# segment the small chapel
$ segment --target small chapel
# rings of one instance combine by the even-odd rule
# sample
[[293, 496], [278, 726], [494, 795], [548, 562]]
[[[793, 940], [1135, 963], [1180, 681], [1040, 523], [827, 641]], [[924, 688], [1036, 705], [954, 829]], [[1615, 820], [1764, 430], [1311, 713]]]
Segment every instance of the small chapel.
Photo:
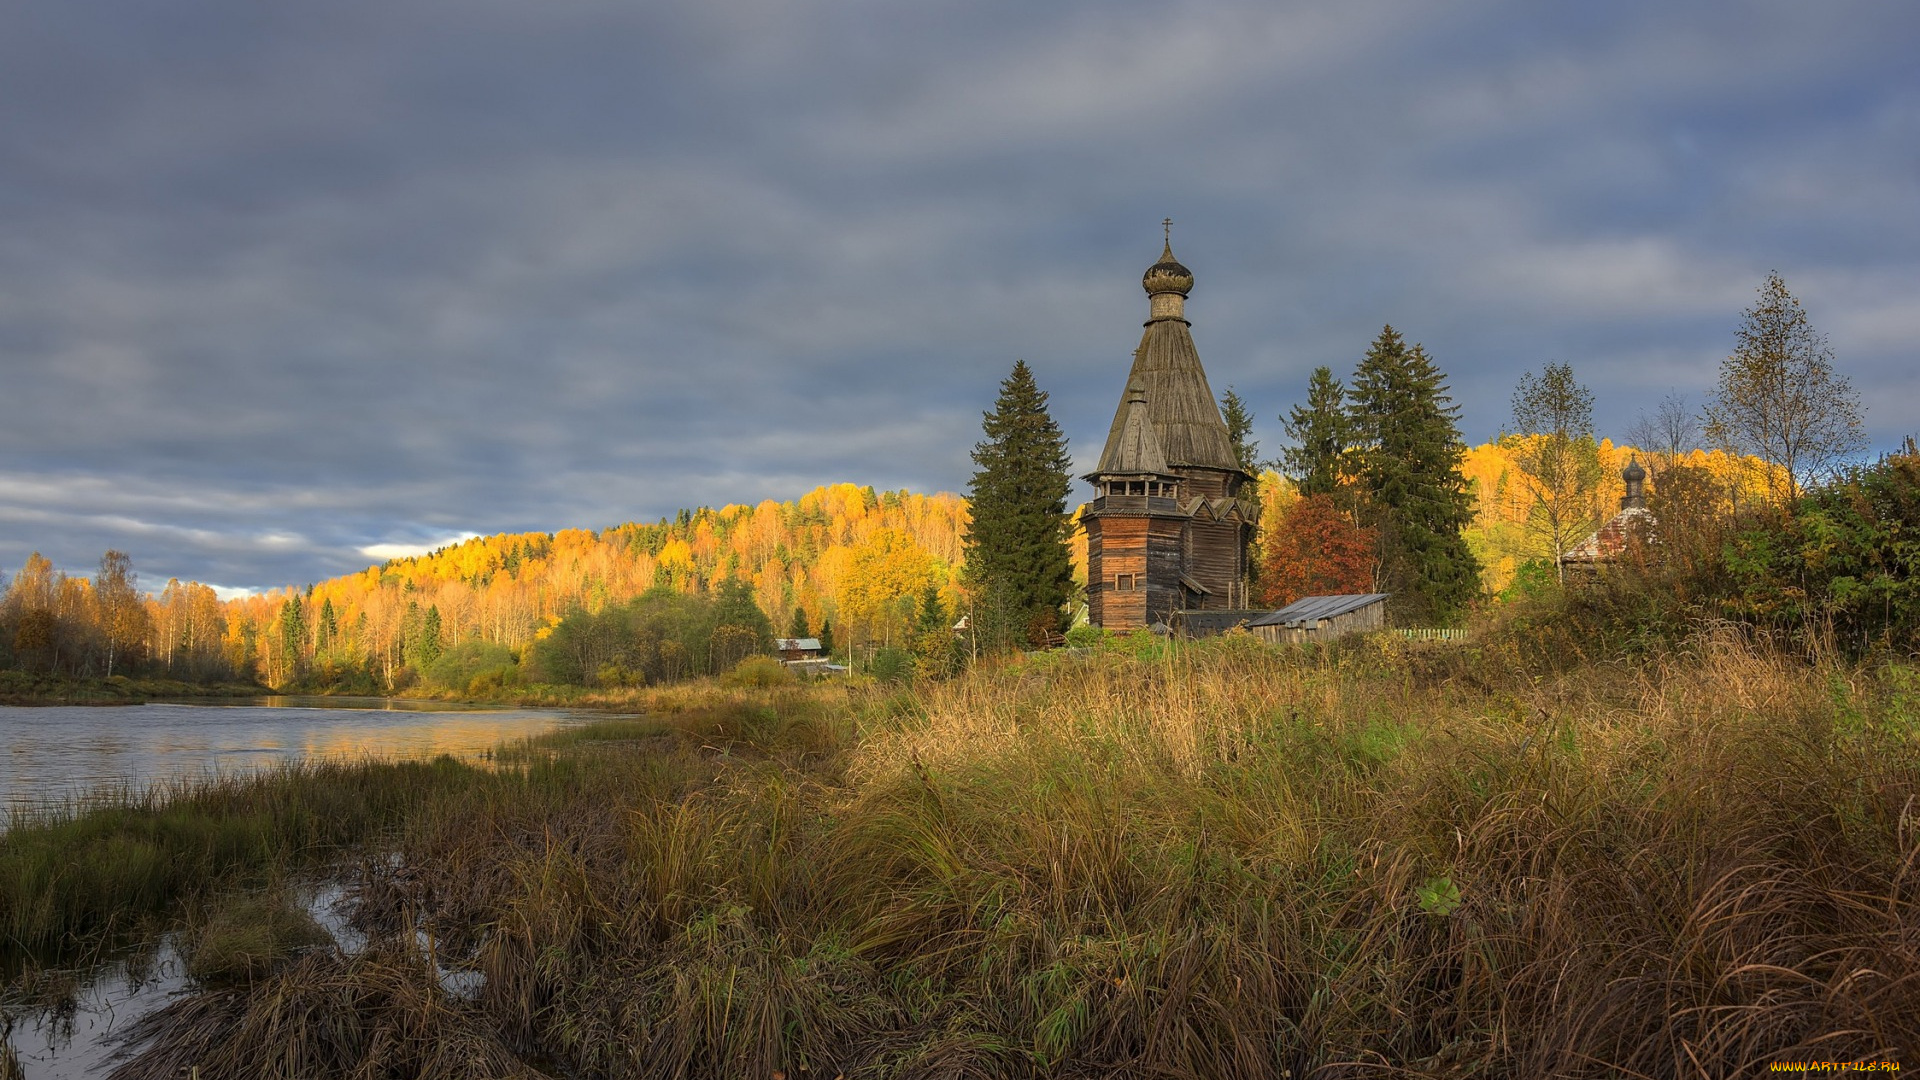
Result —
[[1208, 384], [1183, 308], [1195, 278], [1172, 254], [1169, 234], [1160, 257], [1142, 276], [1150, 311], [1096, 469], [1083, 477], [1094, 486], [1094, 498], [1082, 507], [1079, 518], [1087, 539], [1087, 598], [1089, 623], [1105, 629], [1127, 630], [1171, 624], [1175, 612], [1238, 610], [1249, 607], [1246, 589], [1249, 549], [1257, 506], [1240, 495], [1253, 477], [1239, 466], [1218, 402]]

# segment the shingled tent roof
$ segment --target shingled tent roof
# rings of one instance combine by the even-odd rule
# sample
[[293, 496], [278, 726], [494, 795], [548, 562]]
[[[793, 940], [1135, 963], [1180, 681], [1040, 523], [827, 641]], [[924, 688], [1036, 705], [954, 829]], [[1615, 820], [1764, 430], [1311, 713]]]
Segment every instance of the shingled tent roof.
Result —
[[1144, 388], [1137, 384], [1131, 384], [1123, 408], [1123, 419], [1117, 435], [1110, 437], [1097, 467], [1097, 474], [1145, 474], [1168, 475], [1168, 465], [1149, 418]]
[[[1126, 384], [1131, 389], [1117, 407], [1101, 462], [1121, 457], [1132, 386], [1144, 389], [1146, 413], [1166, 462], [1173, 467], [1187, 466], [1240, 471], [1225, 422], [1208, 383], [1186, 321], [1176, 313], [1148, 320]], [[1183, 295], [1191, 286], [1192, 276], [1174, 260], [1169, 245], [1142, 281], [1148, 292], [1177, 291]]]

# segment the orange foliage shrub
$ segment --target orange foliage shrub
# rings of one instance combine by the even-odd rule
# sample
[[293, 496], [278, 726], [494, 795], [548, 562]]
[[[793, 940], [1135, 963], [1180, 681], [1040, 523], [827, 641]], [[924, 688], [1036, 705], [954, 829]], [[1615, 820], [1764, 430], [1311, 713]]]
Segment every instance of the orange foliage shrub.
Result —
[[1307, 495], [1296, 500], [1270, 531], [1261, 578], [1263, 602], [1278, 608], [1306, 596], [1371, 592], [1377, 563], [1374, 531], [1355, 525], [1327, 495]]

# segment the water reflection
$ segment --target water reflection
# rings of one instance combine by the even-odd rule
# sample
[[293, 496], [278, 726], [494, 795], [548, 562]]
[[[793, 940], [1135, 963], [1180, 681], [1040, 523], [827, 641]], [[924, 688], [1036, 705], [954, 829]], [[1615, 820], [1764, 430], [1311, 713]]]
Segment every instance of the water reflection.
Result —
[[450, 755], [471, 760], [500, 744], [577, 721], [573, 715], [557, 710], [482, 707], [374, 698], [271, 697], [236, 705], [154, 704], [119, 706], [0, 707], [0, 804], [17, 806], [72, 800], [103, 789], [141, 790], [157, 782], [247, 771], [284, 762], [318, 757], [398, 759]]

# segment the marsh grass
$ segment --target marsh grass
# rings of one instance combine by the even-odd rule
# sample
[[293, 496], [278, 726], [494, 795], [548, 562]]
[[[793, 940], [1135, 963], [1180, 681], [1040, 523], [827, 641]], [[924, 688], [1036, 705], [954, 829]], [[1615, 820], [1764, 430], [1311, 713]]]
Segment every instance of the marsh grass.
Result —
[[[1894, 1057], [1920, 1044], [1920, 758], [1910, 666], [1848, 667], [1778, 655], [1734, 635], [1703, 635], [1686, 653], [1541, 670], [1495, 634], [1467, 648], [1364, 637], [1330, 648], [1273, 650], [1241, 637], [1195, 647], [1052, 656], [914, 690], [707, 688], [653, 719], [590, 725], [501, 751], [505, 768], [438, 789], [393, 814], [392, 859], [371, 847], [354, 872], [361, 923], [378, 943], [365, 959], [302, 959], [243, 993], [227, 989], [185, 999], [151, 1024], [155, 1042], [118, 1075], [135, 1080], [202, 1063], [204, 1076], [415, 1076], [434, 1061], [469, 1075], [804, 1077], [1739, 1076], [1778, 1058]], [[487, 977], [471, 1004], [438, 994], [408, 943], [417, 929]], [[243, 1034], [285, 1032], [271, 1049]]]
[[89, 964], [131, 937], [147, 935], [185, 900], [244, 883], [257, 883], [298, 868], [319, 865], [392, 826], [438, 794], [473, 783], [479, 771], [448, 757], [429, 762], [380, 763], [304, 762], [258, 773], [163, 784], [146, 789], [105, 792], [94, 798], [45, 807], [13, 810], [0, 840], [0, 962], [10, 974], [31, 966]]

